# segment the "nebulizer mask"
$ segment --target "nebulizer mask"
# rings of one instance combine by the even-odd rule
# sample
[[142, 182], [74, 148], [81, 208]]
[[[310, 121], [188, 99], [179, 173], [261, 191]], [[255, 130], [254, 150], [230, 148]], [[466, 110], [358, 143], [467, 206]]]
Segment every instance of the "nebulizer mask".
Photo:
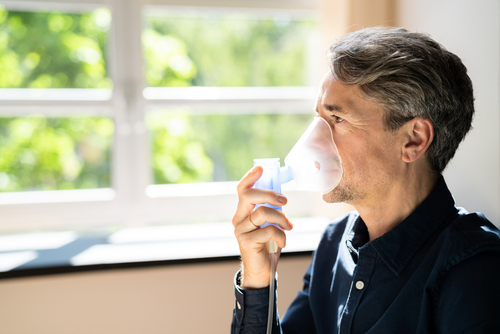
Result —
[[[267, 159], [255, 159], [253, 164], [263, 166], [263, 174], [255, 184], [255, 188], [268, 189], [281, 193], [281, 184], [292, 181], [293, 186], [299, 190], [316, 191], [322, 193], [327, 193], [334, 189], [340, 181], [343, 172], [341, 160], [333, 137], [330, 125], [322, 117], [316, 117], [286, 157], [284, 167], [280, 167], [279, 158]], [[270, 240], [266, 246], [271, 258], [271, 269], [269, 309], [267, 333], [272, 333], [272, 321], [274, 314], [274, 289], [276, 270], [274, 253], [279, 249], [274, 241]], [[262, 205], [281, 210], [281, 208], [267, 204]], [[271, 225], [267, 222], [260, 227]]]

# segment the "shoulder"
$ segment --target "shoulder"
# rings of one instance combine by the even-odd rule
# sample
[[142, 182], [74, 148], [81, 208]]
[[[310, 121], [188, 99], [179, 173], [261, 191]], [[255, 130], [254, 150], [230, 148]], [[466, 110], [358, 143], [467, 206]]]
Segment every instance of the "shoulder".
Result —
[[446, 239], [442, 246], [447, 254], [447, 260], [441, 270], [438, 281], [436, 312], [439, 329], [441, 333], [451, 333], [464, 332], [472, 329], [482, 333], [496, 333], [500, 325], [500, 319], [497, 315], [500, 311], [500, 290], [496, 286], [500, 278], [500, 271], [498, 265], [500, 261], [500, 231], [480, 213], [469, 214], [461, 211], [458, 218], [453, 221], [445, 231]]
[[451, 267], [459, 263], [477, 255], [483, 252], [491, 252], [500, 254], [500, 230], [495, 226], [481, 213], [470, 213], [463, 209], [459, 209], [457, 217], [451, 223], [443, 232], [442, 237], [442, 242], [443, 250], [449, 256], [447, 264]]
[[456, 280], [462, 272], [474, 272], [475, 276], [483, 275], [483, 277], [493, 274], [500, 279], [500, 271], [495, 267], [495, 271], [491, 271], [491, 265], [500, 262], [500, 232], [482, 213], [470, 213], [463, 209], [460, 209], [457, 216], [444, 230], [438, 240], [439, 248], [437, 277], [438, 285], [442, 287], [442, 283]]

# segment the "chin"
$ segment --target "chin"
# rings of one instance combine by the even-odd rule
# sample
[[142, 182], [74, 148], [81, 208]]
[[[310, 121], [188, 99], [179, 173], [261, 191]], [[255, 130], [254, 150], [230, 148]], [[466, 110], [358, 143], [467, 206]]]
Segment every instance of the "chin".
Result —
[[338, 186], [331, 191], [322, 195], [322, 199], [327, 203], [339, 203], [344, 202], [343, 198], [345, 198], [345, 194], [341, 189], [340, 191], [339, 186]]
[[327, 203], [345, 203], [350, 204], [355, 201], [362, 198], [361, 194], [357, 192], [348, 185], [345, 184], [341, 181], [333, 190], [329, 192], [322, 195], [322, 199]]

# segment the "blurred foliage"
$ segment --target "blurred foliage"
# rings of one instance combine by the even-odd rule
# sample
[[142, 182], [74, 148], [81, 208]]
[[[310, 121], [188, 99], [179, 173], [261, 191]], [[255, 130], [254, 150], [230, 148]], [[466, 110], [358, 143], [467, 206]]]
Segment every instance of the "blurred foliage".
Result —
[[[159, 87], [210, 86], [306, 86], [309, 38], [316, 25], [310, 21], [293, 21], [285, 18], [256, 20], [238, 14], [180, 17], [155, 15], [146, 15], [142, 37], [145, 60], [145, 72], [148, 85]], [[278, 157], [283, 158], [312, 119], [310, 115], [275, 115], [262, 113], [253, 115], [195, 115], [180, 111], [168, 110], [147, 114], [146, 121], [151, 133], [152, 164], [155, 184], [238, 180], [253, 164], [253, 158]], [[0, 5], [0, 88], [113, 88], [106, 64], [111, 12], [105, 8], [82, 14], [5, 11]], [[114, 125], [111, 119], [86, 117], [52, 118], [37, 115], [29, 117], [0, 118], [0, 192], [31, 190], [76, 189], [111, 187], [111, 154]]]
[[[77, 14], [54, 12], [31, 12], [7, 11], [0, 5], [0, 88], [112, 88], [112, 82], [107, 73], [106, 66], [108, 35], [111, 22], [110, 10], [102, 8], [89, 13]], [[110, 176], [111, 146], [114, 125], [111, 119], [104, 118], [77, 117], [65, 118], [47, 118], [40, 114], [28, 117], [8, 118], [0, 118], [0, 192], [31, 190], [79, 189], [107, 187], [111, 186]]]
[[181, 17], [150, 14], [146, 16], [146, 27], [142, 34], [146, 64], [146, 77], [148, 85], [156, 87], [209, 86], [305, 86], [307, 77], [307, 59], [311, 35], [315, 32], [316, 22], [292, 20], [286, 17], [277, 17], [273, 19], [253, 19], [242, 14], [234, 13], [222, 15], [197, 13], [199, 15]]
[[98, 9], [88, 14], [83, 14], [7, 11], [0, 5], [0, 74], [0, 88], [112, 88], [112, 82], [107, 73], [106, 64], [108, 34], [111, 22], [111, 14], [109, 10], [104, 8]]
[[156, 184], [171, 183], [180, 183], [198, 181], [232, 181], [239, 180], [253, 165], [253, 158], [272, 158], [277, 157], [284, 158], [312, 120], [312, 115], [282, 114], [228, 115], [223, 114], [211, 115], [193, 115], [180, 111], [171, 110], [150, 113], [147, 118], [147, 124], [152, 134], [153, 150], [153, 167]]
[[154, 175], [156, 183], [183, 183], [205, 181], [211, 181], [211, 177], [213, 170], [213, 163], [210, 158], [206, 155], [205, 150], [197, 132], [192, 123], [190, 117], [180, 114], [175, 116], [164, 113], [153, 113], [148, 115], [147, 119], [147, 125], [153, 135], [152, 150]]
[[[315, 31], [316, 23], [311, 21], [293, 21], [285, 17], [270, 19], [253, 19], [237, 13], [222, 15], [197, 13], [197, 15], [180, 17], [175, 15], [147, 14], [142, 38], [146, 65], [146, 77], [148, 85], [159, 87], [205, 86], [307, 86], [308, 52], [311, 34]], [[171, 110], [150, 113], [146, 119], [151, 132], [152, 150], [152, 164], [155, 184], [239, 180], [253, 164], [253, 158], [279, 157], [283, 159], [312, 119], [312, 115], [279, 115], [275, 114], [235, 115], [220, 114], [214, 115], [195, 115]]]
[[78, 189], [110, 187], [110, 151], [114, 126], [110, 119], [104, 118], [75, 117], [69, 118], [47, 118], [42, 115], [22, 118], [0, 118], [0, 192], [30, 190]]

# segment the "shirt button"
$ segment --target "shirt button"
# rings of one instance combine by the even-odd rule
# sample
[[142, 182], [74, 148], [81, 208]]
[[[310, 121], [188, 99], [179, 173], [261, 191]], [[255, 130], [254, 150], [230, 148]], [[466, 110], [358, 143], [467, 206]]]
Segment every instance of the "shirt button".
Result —
[[357, 281], [355, 285], [358, 290], [362, 290], [364, 287], [364, 282], [360, 280], [361, 281]]

